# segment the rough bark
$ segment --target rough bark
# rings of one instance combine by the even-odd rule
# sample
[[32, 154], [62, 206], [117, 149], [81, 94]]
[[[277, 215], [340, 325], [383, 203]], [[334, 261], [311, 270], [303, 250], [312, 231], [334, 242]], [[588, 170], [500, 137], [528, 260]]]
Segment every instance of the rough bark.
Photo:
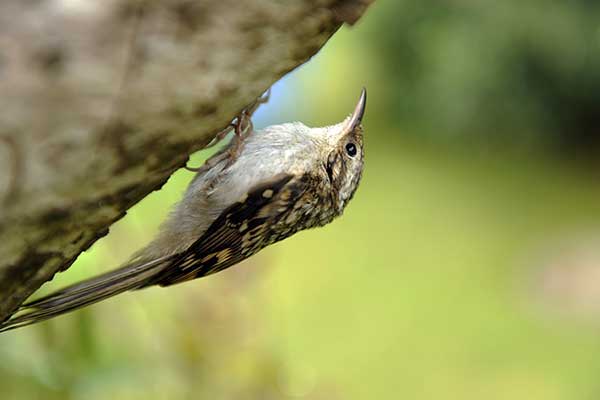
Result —
[[69, 0], [7, 0], [0, 7], [0, 321], [11, 314], [28, 296], [57, 272], [68, 268], [80, 253], [108, 232], [109, 226], [124, 215], [126, 210], [153, 190], [160, 188], [172, 173], [185, 164], [190, 154], [206, 145], [216, 133], [228, 125], [238, 112], [283, 75], [309, 59], [344, 22], [354, 23], [372, 0], [109, 0], [93, 2]]

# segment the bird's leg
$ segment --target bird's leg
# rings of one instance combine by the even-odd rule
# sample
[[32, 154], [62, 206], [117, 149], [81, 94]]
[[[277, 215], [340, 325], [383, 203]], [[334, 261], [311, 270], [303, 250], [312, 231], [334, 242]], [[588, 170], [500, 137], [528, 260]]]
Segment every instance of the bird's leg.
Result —
[[238, 117], [235, 124], [234, 134], [235, 136], [231, 145], [228, 151], [232, 162], [238, 157], [241, 152], [245, 139], [252, 133], [253, 129], [253, 125], [251, 120], [251, 116], [246, 112], [248, 111], [243, 111]]
[[[222, 156], [222, 152], [214, 155], [205, 162], [202, 166], [198, 167], [192, 167], [185, 165], [183, 168], [189, 171], [194, 172], [200, 172], [210, 168], [221, 160], [225, 156]], [[213, 139], [209, 143], [204, 149], [210, 148], [214, 146], [225, 138], [235, 126], [235, 123], [230, 123], [226, 128], [217, 133]]]
[[[248, 122], [252, 116], [259, 106], [268, 102], [270, 98], [271, 93], [271, 89], [269, 88], [266, 93], [262, 96], [258, 98], [252, 103], [245, 108], [226, 128], [216, 134], [214, 138], [209, 143], [205, 148], [209, 148], [214, 146], [222, 140], [231, 132], [232, 128], [236, 128], [236, 134], [238, 134], [238, 124], [245, 122], [242, 120], [247, 119]], [[250, 123], [250, 129], [252, 126], [250, 121]]]
[[263, 95], [257, 98], [254, 102], [249, 105], [246, 109], [246, 110], [251, 117], [260, 105], [265, 104], [269, 101], [271, 93], [271, 88], [269, 88]]
[[224, 129], [217, 133], [214, 137], [204, 148], [205, 149], [213, 147], [225, 138], [231, 131], [235, 126], [236, 125], [232, 122]]
[[210, 142], [208, 147], [212, 147], [226, 136], [230, 132], [233, 126], [235, 136], [231, 145], [226, 151], [222, 151], [212, 156], [200, 167], [194, 167], [184, 166], [185, 169], [192, 172], [201, 172], [211, 168], [225, 158], [230, 158], [229, 165], [236, 159], [240, 152], [245, 138], [252, 132], [253, 128], [251, 118], [246, 110], [244, 110], [236, 118], [235, 122], [231, 123], [226, 129], [218, 133], [216, 137]]
[[234, 134], [235, 132], [235, 140], [229, 150], [230, 156], [230, 165], [238, 157], [241, 152], [245, 140], [253, 131], [253, 124], [251, 120], [252, 116], [259, 106], [268, 102], [271, 94], [271, 89], [269, 88], [267, 92], [262, 96], [258, 98], [250, 105], [240, 113], [236, 120]]
[[270, 87], [265, 94], [257, 99], [243, 110], [226, 128], [219, 132], [214, 137], [205, 148], [209, 148], [214, 146], [221, 141], [234, 129], [235, 141], [227, 152], [216, 154], [205, 162], [205, 164], [199, 167], [194, 167], [184, 166], [184, 168], [192, 172], [199, 172], [208, 169], [219, 162], [228, 155], [231, 157], [231, 161], [235, 160], [241, 151], [244, 139], [253, 131], [253, 125], [251, 119], [252, 116], [259, 106], [268, 102], [271, 94]]
[[203, 172], [211, 168], [223, 160], [230, 156], [229, 155], [228, 151], [222, 151], [215, 154], [211, 157], [205, 161], [203, 165], [199, 167], [190, 167], [186, 165], [183, 168], [189, 171], [198, 173]]

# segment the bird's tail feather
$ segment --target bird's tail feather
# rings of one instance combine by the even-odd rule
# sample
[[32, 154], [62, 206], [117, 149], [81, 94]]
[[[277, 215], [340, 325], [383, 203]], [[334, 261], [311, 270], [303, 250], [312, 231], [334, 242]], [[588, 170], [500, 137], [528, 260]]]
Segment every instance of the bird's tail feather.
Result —
[[166, 256], [148, 262], [129, 264], [123, 267], [59, 290], [41, 298], [22, 305], [15, 314], [5, 321], [0, 323], [0, 333], [46, 320], [68, 312], [100, 301], [118, 294], [141, 287], [147, 280], [163, 270], [165, 264], [174, 256]]

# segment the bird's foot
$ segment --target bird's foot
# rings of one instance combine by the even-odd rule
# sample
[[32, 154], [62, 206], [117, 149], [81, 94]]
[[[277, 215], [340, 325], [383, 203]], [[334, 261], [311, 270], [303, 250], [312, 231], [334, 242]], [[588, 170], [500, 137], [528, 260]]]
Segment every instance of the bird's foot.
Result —
[[252, 116], [259, 106], [268, 102], [271, 94], [271, 89], [269, 88], [265, 94], [258, 98], [238, 115], [234, 124], [235, 141], [230, 148], [230, 165], [238, 157], [241, 152], [244, 142], [249, 135], [253, 132]]
[[[224, 129], [216, 134], [214, 138], [209, 143], [205, 148], [209, 148], [214, 146], [223, 140], [233, 129], [235, 134], [234, 141], [227, 152], [230, 158], [229, 166], [238, 157], [242, 149], [244, 140], [250, 135], [253, 130], [253, 125], [251, 120], [252, 116], [259, 106], [268, 102], [271, 94], [270, 87], [265, 94], [261, 96], [241, 111], [239, 115]], [[184, 166], [185, 169], [194, 172], [201, 172], [209, 168], [225, 157], [220, 155], [219, 160], [214, 160], [214, 163], [209, 163], [214, 157], [210, 159], [203, 165], [199, 167], [194, 167]]]

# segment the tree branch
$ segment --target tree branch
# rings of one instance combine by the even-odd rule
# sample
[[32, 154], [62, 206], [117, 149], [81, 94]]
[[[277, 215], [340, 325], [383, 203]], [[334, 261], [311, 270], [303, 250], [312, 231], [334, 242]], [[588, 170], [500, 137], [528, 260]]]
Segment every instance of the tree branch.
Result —
[[285, 74], [310, 58], [344, 22], [354, 23], [372, 0], [298, 0], [287, 2], [272, 0], [108, 0], [100, 2], [29, 2], [9, 0], [0, 4], [0, 197], [0, 321], [8, 316], [33, 292], [57, 273], [69, 267], [79, 254], [108, 232], [108, 227], [124, 215], [127, 209], [151, 192], [161, 187], [172, 173], [186, 163], [189, 154], [202, 148], [247, 105]]

